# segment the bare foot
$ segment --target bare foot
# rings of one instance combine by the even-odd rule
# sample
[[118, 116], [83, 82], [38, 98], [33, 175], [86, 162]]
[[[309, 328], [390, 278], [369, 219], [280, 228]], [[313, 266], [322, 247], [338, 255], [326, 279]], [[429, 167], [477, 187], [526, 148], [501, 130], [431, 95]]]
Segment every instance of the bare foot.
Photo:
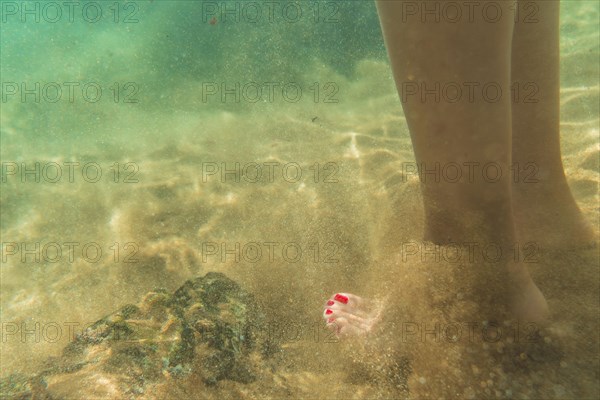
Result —
[[539, 289], [530, 278], [530, 283], [518, 291], [515, 291], [511, 297], [511, 308], [514, 315], [520, 321], [528, 323], [532, 323], [543, 324], [547, 323], [549, 315], [549, 309], [545, 298]]
[[380, 320], [380, 315], [383, 307], [384, 301], [379, 302], [365, 299], [355, 295], [347, 293], [337, 293], [329, 298], [324, 307], [323, 316], [326, 321], [328, 327], [334, 331], [338, 337], [361, 337], [368, 336], [373, 330]]
[[513, 315], [522, 322], [543, 324], [547, 323], [549, 315], [549, 309], [545, 297], [533, 281], [526, 268], [522, 263], [509, 264], [509, 278], [512, 284], [510, 291], [510, 305]]
[[513, 213], [519, 241], [522, 245], [526, 243], [535, 243], [545, 249], [576, 248], [597, 246], [597, 238], [595, 232], [578, 207], [568, 187], [566, 182], [560, 182], [548, 188], [539, 184], [513, 186]]

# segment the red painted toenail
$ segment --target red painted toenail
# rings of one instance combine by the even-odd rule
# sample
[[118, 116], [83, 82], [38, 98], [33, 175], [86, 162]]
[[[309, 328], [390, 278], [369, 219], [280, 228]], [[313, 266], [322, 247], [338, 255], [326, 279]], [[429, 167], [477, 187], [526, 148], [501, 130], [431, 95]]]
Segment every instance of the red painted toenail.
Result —
[[336, 300], [344, 304], [347, 304], [349, 299], [347, 299], [349, 298], [340, 294], [336, 294], [336, 297], [335, 295], [334, 300]]
[[327, 302], [328, 307], [329, 306], [333, 305], [336, 303], [334, 301], [330, 300]]
[[335, 320], [335, 318], [328, 318], [327, 321], [329, 323], [333, 323]]
[[333, 311], [329, 309], [327, 309], [325, 313], [327, 315], [329, 315], [333, 313]]

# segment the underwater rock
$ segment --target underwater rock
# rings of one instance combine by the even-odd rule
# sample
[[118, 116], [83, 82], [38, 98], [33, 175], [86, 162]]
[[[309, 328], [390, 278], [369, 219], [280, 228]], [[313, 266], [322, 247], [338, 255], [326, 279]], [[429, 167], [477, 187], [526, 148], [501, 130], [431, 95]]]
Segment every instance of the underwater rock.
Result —
[[187, 281], [172, 294], [160, 289], [147, 293], [138, 305], [128, 305], [98, 321], [64, 348], [62, 356], [49, 359], [38, 374], [30, 376], [17, 373], [0, 380], [1, 398], [20, 399], [101, 398], [134, 398], [149, 394], [162, 385], [172, 385], [174, 381], [203, 383], [209, 386], [225, 380], [247, 383], [256, 380], [262, 370], [268, 368], [265, 363], [269, 355], [276, 351], [276, 347], [262, 331], [264, 318], [253, 297], [232, 280], [220, 273], [211, 272], [202, 277]]

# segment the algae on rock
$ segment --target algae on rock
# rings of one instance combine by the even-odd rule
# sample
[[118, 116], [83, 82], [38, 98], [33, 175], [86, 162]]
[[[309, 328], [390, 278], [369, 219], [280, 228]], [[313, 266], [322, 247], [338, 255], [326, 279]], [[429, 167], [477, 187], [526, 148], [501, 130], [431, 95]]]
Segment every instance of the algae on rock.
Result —
[[160, 289], [147, 293], [138, 305], [128, 305], [98, 321], [66, 346], [61, 357], [50, 358], [41, 372], [33, 376], [14, 374], [0, 381], [1, 398], [55, 398], [96, 397], [133, 398], [146, 392], [152, 386], [179, 379], [201, 379], [206, 385], [212, 385], [223, 379], [245, 383], [253, 382], [265, 367], [266, 359], [276, 346], [264, 332], [264, 318], [253, 297], [232, 280], [220, 273], [211, 272], [202, 277], [187, 281], [172, 295]]

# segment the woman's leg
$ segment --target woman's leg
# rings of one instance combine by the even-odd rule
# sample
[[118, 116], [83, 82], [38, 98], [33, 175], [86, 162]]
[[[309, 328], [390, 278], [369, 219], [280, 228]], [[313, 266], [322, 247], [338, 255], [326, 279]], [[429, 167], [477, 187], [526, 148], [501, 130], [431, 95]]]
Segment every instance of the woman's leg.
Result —
[[[422, 189], [426, 221], [424, 239], [439, 244], [455, 243], [460, 246], [475, 243], [481, 247], [492, 244], [502, 250], [503, 257], [498, 263], [474, 262], [468, 265], [472, 288], [471, 299], [481, 305], [483, 313], [494, 313], [494, 307], [504, 301], [519, 319], [527, 321], [544, 320], [548, 311], [545, 299], [533, 282], [523, 263], [509, 258], [517, 241], [513, 211], [512, 186], [512, 138], [511, 59], [514, 22], [514, 2], [479, 2], [478, 10], [467, 17], [464, 11], [462, 19], [456, 23], [434, 18], [436, 14], [412, 13], [414, 5], [431, 8], [444, 6], [444, 2], [422, 2], [377, 0], [377, 7], [394, 77], [409, 127], [416, 160], [422, 173]], [[366, 315], [369, 322], [375, 312], [366, 312], [358, 306], [342, 304], [331, 296], [323, 314], [333, 326], [339, 313]], [[489, 4], [491, 8], [501, 4], [503, 17], [494, 22], [483, 18], [481, 10]], [[450, 179], [441, 171], [450, 166], [459, 166], [463, 175], [461, 180]], [[442, 88], [455, 86], [462, 90], [462, 97], [457, 102], [455, 93], [445, 92]], [[486, 92], [483, 87], [501, 87], [502, 95], [497, 101], [494, 90]], [[350, 329], [365, 325], [362, 319]], [[495, 167], [484, 171], [486, 164]]]
[[[542, 295], [532, 281], [523, 263], [508, 259], [516, 240], [511, 184], [512, 146], [511, 95], [511, 54], [514, 23], [514, 2], [480, 2], [480, 8], [473, 13], [470, 21], [463, 9], [463, 19], [455, 23], [425, 15], [408, 16], [405, 3], [416, 3], [400, 1], [378, 1], [377, 6], [393, 72], [411, 134], [416, 160], [423, 173], [452, 165], [463, 167], [463, 177], [458, 182], [441, 174], [440, 180], [431, 174], [423, 174], [422, 185], [426, 220], [424, 239], [438, 244], [451, 243], [463, 244], [475, 242], [483, 246], [492, 243], [502, 249], [504, 256], [500, 263], [474, 263], [470, 265], [476, 283], [472, 295], [485, 306], [485, 302], [493, 302], [504, 296], [518, 317], [532, 321], [546, 318], [547, 306]], [[430, 94], [408, 96], [405, 89], [415, 85], [430, 90], [440, 86], [440, 97]], [[502, 17], [494, 21], [484, 17], [482, 11], [488, 4], [492, 7], [501, 6]], [[463, 89], [463, 96], [459, 101], [441, 89], [455, 85]], [[503, 95], [498, 98], [494, 90], [484, 91], [486, 87], [500, 87]], [[424, 7], [429, 3], [444, 6], [443, 2], [422, 2]], [[472, 97], [466, 93], [469, 86], [474, 88]], [[494, 165], [493, 169], [481, 170], [485, 165]], [[474, 173], [470, 174], [467, 166], [471, 166]], [[499, 169], [501, 176], [495, 174]]]
[[518, 171], [513, 180], [513, 208], [520, 242], [534, 242], [543, 247], [547, 245], [571, 246], [593, 242], [592, 234], [575, 202], [566, 180], [561, 159], [559, 114], [560, 110], [559, 37], [559, 1], [540, 1], [520, 0], [520, 19], [515, 25], [512, 52], [513, 105], [512, 109], [513, 149], [513, 170]]

